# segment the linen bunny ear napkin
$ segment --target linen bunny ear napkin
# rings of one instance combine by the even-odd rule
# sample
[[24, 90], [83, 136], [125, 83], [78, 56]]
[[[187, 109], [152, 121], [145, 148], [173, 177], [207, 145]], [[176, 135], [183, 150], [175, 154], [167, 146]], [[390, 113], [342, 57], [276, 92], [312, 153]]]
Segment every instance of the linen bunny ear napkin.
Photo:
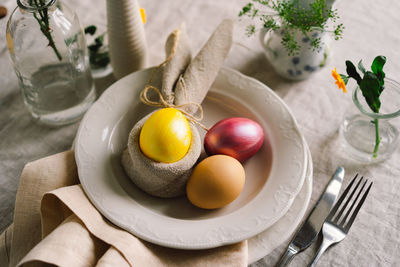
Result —
[[[232, 42], [233, 20], [224, 20], [216, 29], [199, 53], [191, 61], [191, 56], [188, 39], [184, 25], [172, 33], [168, 38], [165, 46], [167, 55], [167, 59], [164, 68], [162, 86], [160, 94], [165, 102], [164, 107], [179, 107], [190, 117], [194, 116], [216, 77], [230, 49]], [[146, 192], [154, 196], [167, 198], [180, 196], [185, 194], [185, 185], [201, 152], [201, 139], [197, 127], [190, 122], [192, 137], [188, 152], [181, 160], [171, 163], [157, 162], [145, 156], [141, 151], [139, 145], [140, 132], [145, 122], [154, 112], [139, 120], [129, 134], [127, 149], [122, 154], [122, 164], [127, 174], [137, 186]]]

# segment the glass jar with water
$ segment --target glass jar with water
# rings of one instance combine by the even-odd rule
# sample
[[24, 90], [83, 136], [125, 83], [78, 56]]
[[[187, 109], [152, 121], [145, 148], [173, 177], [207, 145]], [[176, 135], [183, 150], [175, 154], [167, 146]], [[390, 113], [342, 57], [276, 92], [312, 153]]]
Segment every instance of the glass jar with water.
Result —
[[17, 0], [18, 7], [13, 12], [7, 24], [7, 44], [22, 91], [24, 102], [34, 118], [45, 124], [52, 125], [64, 125], [78, 120], [96, 99], [93, 81], [90, 70], [83, 31], [76, 14], [58, 0]]
[[345, 114], [343, 122], [341, 126], [340, 131], [342, 138], [342, 147], [348, 156], [358, 161], [366, 164], [373, 163], [379, 163], [389, 158], [398, 148], [400, 141], [400, 123], [399, 119], [400, 115], [400, 83], [389, 78], [384, 78], [384, 89], [379, 97], [381, 104], [379, 113], [373, 112], [363, 96], [361, 89], [357, 86], [353, 92], [353, 100], [354, 104]]

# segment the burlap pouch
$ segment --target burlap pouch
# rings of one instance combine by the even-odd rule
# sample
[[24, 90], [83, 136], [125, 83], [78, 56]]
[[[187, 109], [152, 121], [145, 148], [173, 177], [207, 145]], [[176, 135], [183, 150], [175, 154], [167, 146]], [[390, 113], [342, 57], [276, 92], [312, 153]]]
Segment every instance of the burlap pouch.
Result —
[[129, 135], [127, 148], [122, 155], [122, 164], [127, 174], [136, 185], [144, 191], [154, 196], [168, 198], [180, 196], [185, 194], [185, 185], [201, 153], [202, 143], [196, 124], [199, 124], [194, 116], [206, 95], [231, 47], [232, 41], [233, 22], [225, 19], [217, 28], [195, 58], [191, 60], [188, 38], [184, 26], [172, 33], [167, 39], [166, 46], [167, 60], [158, 67], [164, 66], [162, 88], [159, 92], [161, 102], [157, 105], [145, 98], [141, 100], [146, 104], [162, 107], [175, 107], [183, 111], [189, 121], [192, 134], [191, 143], [188, 153], [180, 160], [173, 163], [167, 163], [157, 162], [146, 157], [141, 151], [139, 145], [139, 138], [141, 129], [146, 120], [152, 113], [148, 115], [135, 124]]

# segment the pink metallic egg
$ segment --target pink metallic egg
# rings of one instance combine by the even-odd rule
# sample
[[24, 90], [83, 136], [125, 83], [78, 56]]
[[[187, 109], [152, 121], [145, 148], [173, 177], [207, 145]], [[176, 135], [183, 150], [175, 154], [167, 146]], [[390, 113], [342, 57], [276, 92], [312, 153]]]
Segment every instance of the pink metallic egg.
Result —
[[256, 122], [247, 118], [237, 117], [224, 119], [216, 123], [206, 134], [204, 140], [204, 146], [205, 150], [208, 155], [223, 154], [235, 158], [241, 162], [245, 161], [254, 155], [262, 146], [264, 139], [264, 133], [262, 127]]

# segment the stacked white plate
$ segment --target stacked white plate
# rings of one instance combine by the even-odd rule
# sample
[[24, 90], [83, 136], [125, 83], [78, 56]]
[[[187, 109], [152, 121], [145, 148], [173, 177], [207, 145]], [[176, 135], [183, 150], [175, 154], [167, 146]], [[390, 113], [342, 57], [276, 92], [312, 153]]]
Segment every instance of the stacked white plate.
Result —
[[305, 212], [311, 195], [312, 173], [312, 160], [307, 146], [288, 107], [271, 89], [254, 79], [228, 68], [223, 68], [219, 73], [203, 104], [204, 116], [202, 123], [210, 127], [221, 119], [229, 117], [246, 117], [257, 121], [263, 128], [266, 136], [261, 150], [244, 164], [246, 175], [246, 181], [244, 189], [238, 198], [228, 206], [217, 210], [203, 210], [195, 207], [184, 197], [166, 200], [150, 196], [138, 189], [125, 174], [120, 163], [121, 152], [125, 149], [129, 132], [135, 123], [153, 109], [140, 103], [139, 95], [150, 75], [151, 69], [136, 72], [125, 77], [108, 88], [83, 118], [76, 139], [75, 152], [80, 180], [90, 200], [103, 215], [116, 225], [147, 241], [167, 247], [183, 249], [206, 249], [234, 243], [247, 239], [249, 246], [249, 263], [255, 262], [266, 255], [289, 238], [299, 223]]

